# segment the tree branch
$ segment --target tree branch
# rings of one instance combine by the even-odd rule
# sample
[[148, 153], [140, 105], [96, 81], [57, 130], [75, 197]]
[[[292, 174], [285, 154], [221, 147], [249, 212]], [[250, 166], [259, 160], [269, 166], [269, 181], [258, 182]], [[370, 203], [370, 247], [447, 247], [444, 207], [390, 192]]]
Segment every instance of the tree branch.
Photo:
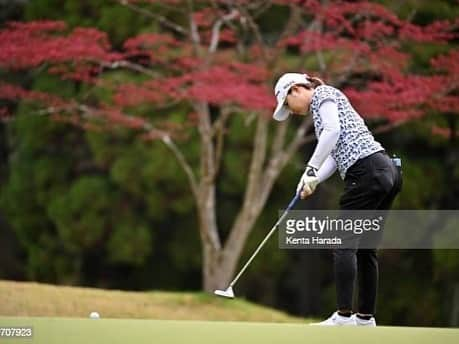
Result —
[[271, 150], [271, 156], [273, 156], [279, 153], [284, 147], [285, 139], [288, 127], [288, 125], [289, 121], [283, 121], [277, 125], [276, 131], [272, 145]]
[[208, 104], [204, 102], [196, 102], [192, 104], [198, 114], [198, 128], [200, 139], [201, 150], [200, 155], [200, 172], [201, 176], [199, 186], [199, 192], [197, 202], [201, 224], [199, 228], [203, 245], [210, 245], [212, 249], [217, 251], [221, 249], [221, 245], [219, 236], [216, 218], [215, 183], [216, 174], [215, 171], [215, 152], [212, 134], [212, 128]]
[[347, 79], [351, 74], [356, 64], [359, 59], [360, 53], [356, 50], [353, 54], [353, 55], [346, 68], [344, 72], [340, 73], [341, 74], [339, 78], [335, 82], [336, 86], [338, 87], [347, 80]]
[[190, 31], [189, 36], [191, 41], [193, 45], [193, 48], [197, 56], [201, 55], [200, 43], [201, 41], [197, 25], [193, 17], [193, 2], [192, 0], [188, 0], [187, 2], [188, 6], [188, 16]]
[[151, 77], [159, 77], [159, 74], [156, 73], [151, 70], [140, 65], [124, 60], [120, 60], [122, 61], [118, 61], [110, 63], [102, 61], [103, 62], [99, 62], [101, 66], [107, 68], [111, 69], [124, 68], [128, 69], [147, 75]]
[[193, 171], [190, 165], [186, 160], [183, 154], [178, 147], [172, 140], [169, 135], [163, 135], [161, 138], [162, 142], [172, 151], [180, 165], [186, 174], [188, 178], [189, 183], [195, 199], [198, 199], [198, 185]]
[[302, 14], [302, 10], [295, 4], [291, 4], [289, 5], [290, 9], [290, 15], [288, 19], [287, 23], [278, 40], [282, 40], [287, 37], [296, 32], [300, 25], [302, 21], [301, 22]]
[[229, 13], [223, 16], [216, 21], [213, 26], [212, 31], [211, 41], [208, 50], [208, 52], [214, 54], [217, 49], [218, 46], [221, 27], [224, 23], [228, 22], [234, 19], [239, 15], [239, 11], [235, 9], [231, 9], [233, 10]]
[[[144, 132], [150, 133], [153, 131], [160, 137], [162, 142], [170, 149], [176, 158], [179, 164], [187, 176], [191, 189], [195, 197], [198, 198], [198, 187], [195, 175], [190, 165], [186, 160], [183, 154], [168, 133], [153, 127], [150, 123], [146, 123], [142, 128]], [[77, 110], [81, 113], [83, 117], [90, 118], [101, 118], [96, 114], [101, 112], [101, 110], [90, 107], [84, 104], [73, 103], [64, 106], [56, 107], [50, 107], [37, 111], [36, 114], [41, 116]]]
[[[327, 69], [327, 65], [324, 59], [322, 51], [318, 50], [317, 50], [315, 55], [318, 62], [321, 73], [324, 73]], [[318, 23], [318, 29], [321, 35], [323, 32], [323, 24], [320, 20]]]
[[161, 7], [167, 10], [172, 11], [178, 12], [183, 14], [187, 12], [182, 8], [179, 6], [169, 5], [165, 3], [162, 1], [155, 1], [154, 5], [156, 6]]
[[262, 172], [262, 168], [264, 164], [266, 156], [266, 152], [268, 131], [268, 122], [263, 116], [259, 115], [258, 118], [256, 131], [254, 139], [254, 143], [252, 159], [249, 171], [248, 179], [244, 201], [244, 203], [251, 203], [252, 196], [257, 194], [261, 186], [260, 176]]
[[188, 34], [187, 30], [186, 30], [181, 26], [169, 20], [165, 17], [156, 13], [150, 11], [144, 8], [134, 5], [130, 3], [126, 0], [114, 0], [121, 5], [126, 7], [136, 12], [156, 20], [163, 25], [176, 32], [183, 35], [187, 36]]
[[272, 1], [262, 1], [259, 6], [256, 10], [257, 11], [253, 14], [253, 18], [256, 19], [258, 18], [272, 6]]
[[210, 116], [208, 106], [206, 103], [201, 102], [197, 102], [193, 104], [196, 111], [198, 115], [198, 130], [200, 135], [201, 143], [201, 168], [201, 182], [205, 184], [212, 184], [215, 176], [214, 155], [214, 146], [212, 138], [213, 137]]
[[216, 143], [215, 166], [215, 178], [219, 171], [221, 164], [222, 155], [223, 153], [224, 141], [226, 126], [227, 121], [231, 113], [231, 109], [227, 108], [224, 108], [218, 120], [214, 124], [212, 129], [214, 137], [216, 135]]
[[389, 131], [395, 128], [400, 126], [406, 122], [404, 121], [401, 121], [397, 122], [392, 122], [376, 127], [373, 131], [372, 129], [373, 134], [381, 134]]
[[[314, 140], [315, 136], [313, 135], [306, 136], [307, 131], [309, 130], [312, 125], [312, 120], [310, 116], [307, 116], [303, 121], [296, 133], [294, 138], [290, 142], [284, 150], [278, 150], [276, 154], [273, 154], [269, 161], [266, 169], [262, 179], [263, 186], [264, 184], [263, 192], [270, 192], [270, 188], [274, 183], [280, 173], [285, 166], [290, 160], [300, 147], [306, 143]], [[263, 196], [267, 197], [269, 193]]]
[[[294, 4], [290, 4], [290, 14], [287, 22], [277, 42], [278, 43], [282, 41], [287, 37], [291, 35], [297, 31], [300, 26], [301, 22], [302, 15], [301, 10], [298, 6]], [[283, 51], [280, 49], [278, 49], [272, 58], [271, 64], [274, 65], [280, 57]]]
[[313, 124], [312, 116], [307, 116], [303, 121], [299, 128], [298, 129], [295, 136], [292, 140], [288, 146], [286, 150], [288, 160], [295, 153], [299, 147], [307, 142], [313, 141], [312, 140], [316, 137], [313, 135], [306, 136], [306, 134]]
[[240, 252], [251, 228], [260, 211], [258, 199], [260, 191], [263, 185], [261, 179], [266, 153], [268, 127], [268, 123], [267, 119], [260, 115], [258, 119], [256, 131], [253, 143], [253, 151], [243, 203], [232, 227], [229, 236], [225, 245], [225, 250], [232, 252]]
[[261, 210], [265, 204], [276, 179], [291, 157], [302, 143], [312, 141], [314, 137], [311, 135], [305, 138], [304, 134], [312, 123], [312, 119], [308, 118], [301, 125], [295, 137], [289, 145], [287, 149], [279, 151], [270, 161], [267, 168], [263, 168], [266, 150], [267, 132], [267, 123], [265, 119], [259, 119], [254, 141], [254, 149], [251, 166], [249, 172], [249, 178], [243, 204], [231, 229], [230, 234], [224, 246], [224, 250], [225, 254], [234, 254], [238, 257], [242, 250], [245, 242]]
[[242, 6], [236, 2], [235, 4], [237, 7], [241, 15], [243, 20], [247, 21], [248, 24], [250, 28], [255, 36], [255, 38], [259, 45], [261, 49], [264, 62], [265, 60], [266, 62], [268, 58], [268, 54], [266, 45], [264, 41], [259, 27], [254, 19], [250, 13]]

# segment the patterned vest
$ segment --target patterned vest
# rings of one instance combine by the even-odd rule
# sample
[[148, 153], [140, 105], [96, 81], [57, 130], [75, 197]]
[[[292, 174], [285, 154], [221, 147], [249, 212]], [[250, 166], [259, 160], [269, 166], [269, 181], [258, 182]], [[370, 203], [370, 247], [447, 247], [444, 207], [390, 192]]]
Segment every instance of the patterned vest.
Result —
[[342, 179], [344, 179], [347, 169], [355, 163], [358, 159], [366, 157], [376, 152], [384, 150], [381, 144], [376, 141], [360, 116], [352, 106], [346, 96], [339, 90], [331, 86], [323, 85], [315, 89], [311, 100], [310, 111], [312, 113], [316, 137], [319, 138], [323, 130], [323, 124], [319, 112], [319, 108], [322, 103], [327, 100], [332, 100], [337, 104], [340, 124], [340, 135], [336, 145], [331, 152], [331, 155], [335, 161], [339, 172]]

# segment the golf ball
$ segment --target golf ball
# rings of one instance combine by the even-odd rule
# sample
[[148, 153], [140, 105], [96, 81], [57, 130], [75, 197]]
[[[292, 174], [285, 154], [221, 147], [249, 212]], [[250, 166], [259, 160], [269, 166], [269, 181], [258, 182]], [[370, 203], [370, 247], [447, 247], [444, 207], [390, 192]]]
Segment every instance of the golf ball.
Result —
[[91, 319], [99, 319], [100, 317], [99, 313], [97, 312], [91, 312], [89, 316]]

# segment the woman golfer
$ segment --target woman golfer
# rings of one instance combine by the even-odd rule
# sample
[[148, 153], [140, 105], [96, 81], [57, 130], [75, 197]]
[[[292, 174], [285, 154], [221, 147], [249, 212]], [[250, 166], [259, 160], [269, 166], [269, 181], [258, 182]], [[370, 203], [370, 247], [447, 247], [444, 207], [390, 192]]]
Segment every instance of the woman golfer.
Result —
[[[306, 198], [314, 192], [318, 184], [326, 180], [337, 170], [345, 184], [344, 192], [340, 199], [340, 210], [388, 210], [401, 187], [401, 174], [380, 143], [376, 141], [360, 116], [352, 106], [346, 96], [339, 90], [323, 83], [320, 79], [297, 73], [285, 73], [275, 84], [275, 95], [277, 99], [277, 106], [272, 117], [280, 122], [287, 119], [290, 114], [305, 115], [311, 113], [318, 142], [312, 155], [298, 184], [297, 191], [301, 193], [301, 198]], [[337, 311], [317, 325], [358, 325], [375, 326], [376, 322], [374, 318], [378, 279], [378, 265], [376, 249], [362, 249], [358, 248], [352, 249], [333, 249], [337, 304]], [[359, 299], [357, 313], [352, 314], [352, 300], [355, 276], [359, 284]]]

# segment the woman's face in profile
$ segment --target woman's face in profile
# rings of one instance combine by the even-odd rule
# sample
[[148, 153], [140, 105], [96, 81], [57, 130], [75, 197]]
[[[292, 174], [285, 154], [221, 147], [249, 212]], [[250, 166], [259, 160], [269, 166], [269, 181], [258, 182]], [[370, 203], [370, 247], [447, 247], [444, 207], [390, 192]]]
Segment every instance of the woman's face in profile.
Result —
[[306, 86], [300, 85], [293, 85], [290, 89], [286, 99], [286, 104], [292, 113], [300, 115], [306, 115], [309, 109], [309, 106], [311, 102], [312, 96], [314, 92], [314, 89]]

